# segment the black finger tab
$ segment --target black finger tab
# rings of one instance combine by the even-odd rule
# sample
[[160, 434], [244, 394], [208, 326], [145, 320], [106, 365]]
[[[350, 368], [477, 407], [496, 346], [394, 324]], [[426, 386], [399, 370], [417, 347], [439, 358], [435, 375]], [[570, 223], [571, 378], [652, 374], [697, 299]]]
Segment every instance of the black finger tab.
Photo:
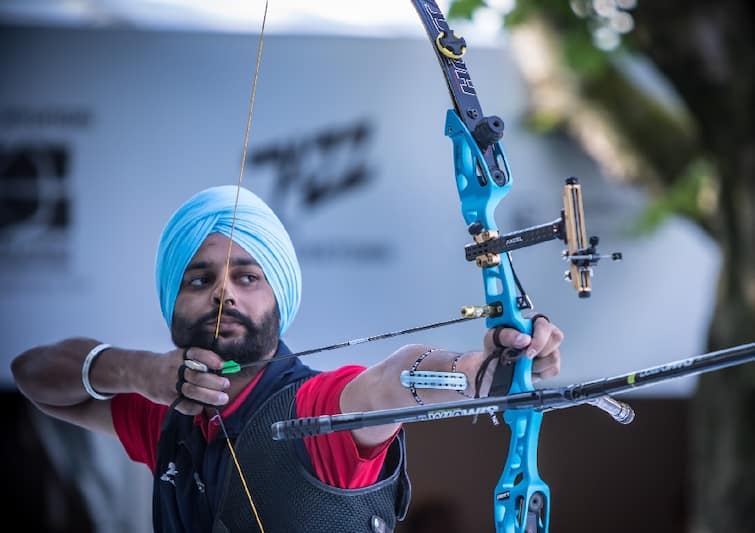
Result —
[[179, 396], [183, 396], [182, 389], [183, 384], [186, 383], [185, 372], [187, 368], [185, 365], [181, 365], [178, 369], [178, 380], [176, 384], [176, 390]]

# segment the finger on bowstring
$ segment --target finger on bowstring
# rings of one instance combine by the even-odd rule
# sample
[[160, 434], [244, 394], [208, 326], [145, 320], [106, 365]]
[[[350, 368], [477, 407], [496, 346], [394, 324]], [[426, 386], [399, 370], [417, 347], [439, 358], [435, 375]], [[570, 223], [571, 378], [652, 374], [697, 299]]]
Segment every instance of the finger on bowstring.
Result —
[[210, 350], [194, 347], [190, 347], [185, 350], [184, 355], [184, 360], [192, 360], [198, 363], [204, 364], [210, 371], [217, 371], [222, 369], [225, 360], [216, 353]]
[[[207, 388], [187, 381], [183, 383], [181, 390], [184, 396], [187, 399], [205, 406], [213, 406], [217, 407], [225, 405], [229, 400], [228, 394], [219, 389]], [[205, 375], [212, 376], [210, 373]]]
[[187, 360], [184, 364], [185, 369], [184, 373], [186, 382], [199, 387], [212, 390], [221, 391], [227, 390], [230, 386], [230, 380], [226, 377], [210, 371], [193, 370], [192, 360]]
[[188, 354], [188, 350], [186, 351], [183, 366], [178, 370], [185, 376], [184, 380], [196, 385], [210, 389], [220, 390], [224, 390], [230, 387], [230, 380], [222, 376], [215, 371], [211, 369], [204, 363], [192, 359], [186, 358]]
[[[187, 364], [189, 360], [178, 368], [178, 380], [176, 384], [176, 390], [178, 397], [174, 404], [178, 411], [188, 415], [190, 410], [194, 415], [201, 411], [201, 407], [214, 407], [226, 404], [229, 399], [228, 395], [222, 391], [230, 386], [229, 379], [207, 372], [192, 371]], [[188, 403], [196, 404], [198, 408], [183, 406]]]

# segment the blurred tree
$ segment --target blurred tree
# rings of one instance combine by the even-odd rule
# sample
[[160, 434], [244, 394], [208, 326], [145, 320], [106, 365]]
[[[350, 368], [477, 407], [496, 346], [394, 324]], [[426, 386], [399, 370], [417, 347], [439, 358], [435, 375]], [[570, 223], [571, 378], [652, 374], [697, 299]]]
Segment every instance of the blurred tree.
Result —
[[[708, 337], [709, 349], [713, 350], [753, 341], [755, 332], [755, 141], [753, 137], [753, 66], [755, 62], [755, 42], [752, 35], [753, 5], [749, 0], [671, 0], [667, 1], [607, 0], [520, 0], [512, 1], [454, 0], [448, 18], [467, 18], [497, 9], [508, 32], [517, 61], [531, 89], [530, 125], [543, 132], [568, 132], [601, 165], [607, 177], [637, 184], [650, 191], [652, 202], [634, 230], [651, 231], [672, 213], [692, 219], [719, 244], [722, 254], [722, 265]], [[755, 385], [755, 366], [746, 365], [703, 375], [691, 403], [693, 487], [689, 521], [695, 533], [755, 531]]]

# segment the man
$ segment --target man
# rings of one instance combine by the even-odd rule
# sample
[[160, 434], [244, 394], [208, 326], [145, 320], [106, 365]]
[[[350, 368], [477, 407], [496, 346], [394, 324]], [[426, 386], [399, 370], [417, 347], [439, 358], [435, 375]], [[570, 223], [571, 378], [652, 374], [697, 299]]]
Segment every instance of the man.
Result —
[[[278, 217], [255, 195], [242, 187], [235, 210], [236, 186], [208, 188], [192, 197], [175, 212], [163, 231], [157, 254], [156, 272], [159, 303], [177, 349], [163, 353], [112, 347], [93, 339], [74, 338], [28, 350], [13, 361], [12, 370], [19, 389], [43, 412], [88, 429], [117, 436], [131, 459], [146, 464], [154, 474], [153, 517], [154, 531], [258, 531], [279, 532], [390, 531], [404, 514], [409, 500], [409, 482], [405, 470], [403, 432], [396, 423], [306, 438], [301, 442], [272, 441], [269, 425], [274, 421], [296, 417], [368, 411], [459, 399], [458, 391], [407, 388], [399, 382], [403, 369], [464, 372], [471, 385], [486, 358], [500, 345], [527, 349], [536, 379], [558, 374], [562, 332], [545, 318], [536, 319], [532, 337], [510, 329], [488, 330], [483, 341], [484, 351], [459, 354], [423, 345], [406, 345], [370, 369], [352, 364], [330, 372], [315, 372], [296, 359], [283, 357], [290, 352], [281, 339], [296, 315], [300, 303], [301, 275], [294, 248]], [[487, 393], [495, 366], [490, 364], [478, 392], [470, 385], [465, 394]], [[215, 374], [228, 359], [245, 366], [237, 374]]]

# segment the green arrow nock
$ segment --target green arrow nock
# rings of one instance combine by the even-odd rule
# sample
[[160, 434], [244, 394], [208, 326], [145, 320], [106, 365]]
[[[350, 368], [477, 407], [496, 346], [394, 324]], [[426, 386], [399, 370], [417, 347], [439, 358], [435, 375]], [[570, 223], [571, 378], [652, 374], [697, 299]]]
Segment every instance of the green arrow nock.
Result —
[[224, 362], [220, 370], [220, 375], [227, 374], [232, 374], [240, 372], [241, 368], [240, 364], [232, 360]]

